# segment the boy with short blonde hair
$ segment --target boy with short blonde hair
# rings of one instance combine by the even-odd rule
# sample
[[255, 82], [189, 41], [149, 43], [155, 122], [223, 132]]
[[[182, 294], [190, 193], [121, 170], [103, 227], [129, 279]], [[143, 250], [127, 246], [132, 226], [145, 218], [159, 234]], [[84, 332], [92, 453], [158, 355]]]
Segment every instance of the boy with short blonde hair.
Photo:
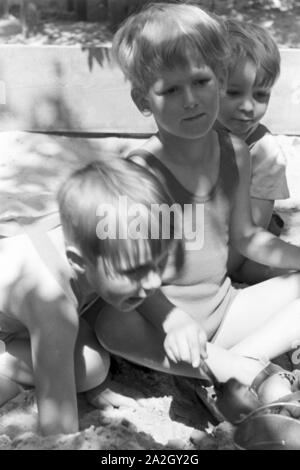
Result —
[[[60, 225], [58, 213], [52, 230], [42, 231], [41, 227], [24, 229], [26, 234], [0, 239], [0, 246], [0, 340], [6, 351], [0, 355], [0, 406], [18, 394], [22, 385], [34, 385], [36, 390], [39, 423], [42, 434], [74, 433], [78, 431], [78, 418], [76, 392], [84, 392], [98, 387], [106, 378], [109, 368], [109, 355], [98, 343], [92, 330], [82, 316], [97, 301], [99, 310], [107, 302], [125, 313], [141, 304], [147, 296], [161, 285], [161, 277], [168, 258], [169, 249], [174, 242], [172, 230], [169, 239], [163, 239], [161, 221], [151, 211], [151, 204], [172, 203], [167, 193], [158, 180], [148, 171], [131, 162], [120, 159], [109, 161], [97, 161], [77, 171], [68, 178], [59, 191], [58, 199], [63, 232]], [[142, 239], [129, 234], [125, 239], [118, 232], [115, 237], [107, 236], [105, 225], [99, 225], [106, 212], [115, 214], [115, 220], [108, 219], [110, 226], [118, 224], [122, 233], [127, 229], [130, 218], [130, 209], [135, 209], [135, 204], [142, 204], [144, 209], [139, 215], [141, 222], [148, 223], [149, 216], [157, 229], [157, 238], [152, 240], [150, 236]], [[120, 198], [127, 198], [128, 213], [123, 213], [123, 206], [119, 204]], [[93, 394], [92, 404], [97, 404], [97, 397]]]

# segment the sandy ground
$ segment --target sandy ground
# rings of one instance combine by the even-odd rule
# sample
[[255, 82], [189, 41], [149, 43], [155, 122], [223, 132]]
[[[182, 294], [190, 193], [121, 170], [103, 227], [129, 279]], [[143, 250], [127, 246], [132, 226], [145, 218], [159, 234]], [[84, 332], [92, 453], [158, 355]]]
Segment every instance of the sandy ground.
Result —
[[[116, 408], [108, 407], [101, 410], [95, 409], [88, 405], [84, 396], [79, 396], [80, 432], [69, 436], [56, 436], [44, 438], [37, 434], [37, 411], [33, 391], [25, 391], [16, 398], [4, 406], [0, 411], [0, 450], [143, 450], [155, 450], [180, 449], [184, 450], [213, 449], [233, 449], [232, 435], [233, 427], [226, 422], [215, 426], [215, 421], [188, 387], [186, 387], [187, 393], [183, 395], [170, 376], [134, 366], [123, 360], [114, 361], [114, 390], [123, 396], [133, 398], [132, 405]], [[129, 389], [128, 384], [135, 384], [134, 388]]]
[[[84, 396], [79, 396], [80, 432], [74, 435], [43, 438], [37, 434], [37, 412], [33, 390], [24, 391], [16, 398], [0, 409], [0, 450], [22, 449], [77, 449], [112, 450], [147, 449], [179, 449], [188, 450], [211, 449], [234, 449], [233, 436], [234, 427], [225, 422], [218, 424], [202, 404], [196, 392], [196, 380], [180, 379], [175, 383], [171, 376], [135, 366], [119, 359], [113, 359], [112, 375], [114, 382], [114, 391], [124, 397], [124, 405], [119, 407], [107, 407], [101, 410], [93, 408], [88, 404]], [[299, 244], [300, 208], [300, 192], [299, 188], [300, 168], [300, 138], [278, 137], [287, 157], [288, 162], [287, 171], [291, 195], [290, 199], [277, 205], [286, 223], [283, 238]], [[128, 397], [132, 399], [129, 406], [126, 401]]]

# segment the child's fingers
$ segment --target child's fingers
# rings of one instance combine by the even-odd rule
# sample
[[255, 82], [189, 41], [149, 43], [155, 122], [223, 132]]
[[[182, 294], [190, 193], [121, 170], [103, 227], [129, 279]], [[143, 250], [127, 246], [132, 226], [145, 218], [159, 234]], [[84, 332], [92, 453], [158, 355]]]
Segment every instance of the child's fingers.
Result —
[[166, 353], [168, 357], [172, 362], [177, 363], [178, 361], [179, 354], [175, 341], [167, 337], [164, 343], [164, 348]]
[[170, 359], [174, 360], [176, 363], [180, 361], [191, 363], [191, 355], [190, 351], [189, 344], [185, 336], [172, 335], [166, 342], [165, 349]]
[[[189, 335], [189, 337], [183, 336], [178, 339], [178, 346], [180, 357], [179, 355], [179, 360], [185, 362], [189, 364], [192, 364], [193, 357], [191, 343], [191, 339]], [[194, 348], [195, 349], [196, 347], [196, 343]]]
[[189, 340], [190, 356], [190, 361], [192, 365], [193, 368], [198, 368], [200, 365], [201, 358], [200, 354], [201, 354], [200, 348], [200, 344], [196, 332], [194, 334], [190, 336]]
[[190, 327], [180, 331], [180, 333], [168, 335], [164, 344], [166, 353], [171, 360], [176, 363], [182, 361], [192, 365], [193, 368], [198, 368], [201, 363], [201, 359], [207, 359], [206, 344], [207, 338], [204, 330], [200, 330], [193, 325], [193, 328]]
[[198, 333], [198, 337], [200, 348], [200, 355], [201, 359], [205, 360], [208, 356], [207, 351], [207, 338], [206, 334], [204, 330], [200, 330]]
[[178, 361], [177, 362], [177, 358], [176, 356], [171, 348], [165, 348], [166, 353], [168, 357], [172, 362], [177, 363]]

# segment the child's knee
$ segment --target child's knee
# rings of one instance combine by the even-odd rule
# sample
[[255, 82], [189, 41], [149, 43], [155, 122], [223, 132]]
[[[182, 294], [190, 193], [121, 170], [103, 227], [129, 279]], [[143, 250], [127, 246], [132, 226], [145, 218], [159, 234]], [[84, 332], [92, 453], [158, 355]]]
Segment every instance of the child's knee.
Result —
[[110, 366], [110, 356], [108, 352], [103, 349], [99, 355], [99, 351], [92, 350], [89, 355], [87, 375], [88, 389], [93, 388], [101, 384], [106, 378], [108, 374]]
[[102, 383], [106, 378], [108, 374], [110, 366], [110, 357], [108, 352], [106, 351], [99, 345], [99, 349], [98, 347], [97, 350], [90, 348], [85, 348], [84, 354], [84, 358], [85, 366], [83, 371], [78, 371], [77, 376], [77, 388], [78, 392], [82, 392], [96, 387]]
[[21, 388], [16, 382], [1, 374], [0, 375], [0, 406], [4, 405], [6, 402], [12, 399], [20, 393], [22, 389]]

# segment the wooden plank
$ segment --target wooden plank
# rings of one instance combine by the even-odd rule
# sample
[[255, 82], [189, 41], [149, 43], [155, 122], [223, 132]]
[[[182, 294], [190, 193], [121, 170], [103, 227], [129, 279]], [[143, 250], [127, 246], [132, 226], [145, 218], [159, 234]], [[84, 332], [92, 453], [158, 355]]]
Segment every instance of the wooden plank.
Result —
[[[13, 45], [2, 45], [0, 51], [0, 130], [20, 130], [122, 134], [146, 134], [155, 132], [156, 128], [153, 119], [142, 116], [131, 101], [129, 85], [124, 79], [119, 69], [112, 63], [110, 47], [86, 48], [75, 46], [44, 46], [36, 47]], [[282, 49], [282, 74], [274, 89], [268, 112], [264, 121], [275, 133], [300, 134], [300, 49]]]
[[153, 121], [142, 116], [131, 101], [129, 84], [125, 82], [121, 71], [112, 63], [110, 55], [110, 48], [93, 48], [85, 49], [75, 46], [64, 47], [60, 46], [23, 47], [19, 46], [1, 46], [0, 51], [0, 77], [5, 86], [6, 92], [6, 103], [0, 106], [0, 130], [50, 130], [61, 131], [110, 132], [114, 133], [125, 132], [150, 132], [156, 130]]

